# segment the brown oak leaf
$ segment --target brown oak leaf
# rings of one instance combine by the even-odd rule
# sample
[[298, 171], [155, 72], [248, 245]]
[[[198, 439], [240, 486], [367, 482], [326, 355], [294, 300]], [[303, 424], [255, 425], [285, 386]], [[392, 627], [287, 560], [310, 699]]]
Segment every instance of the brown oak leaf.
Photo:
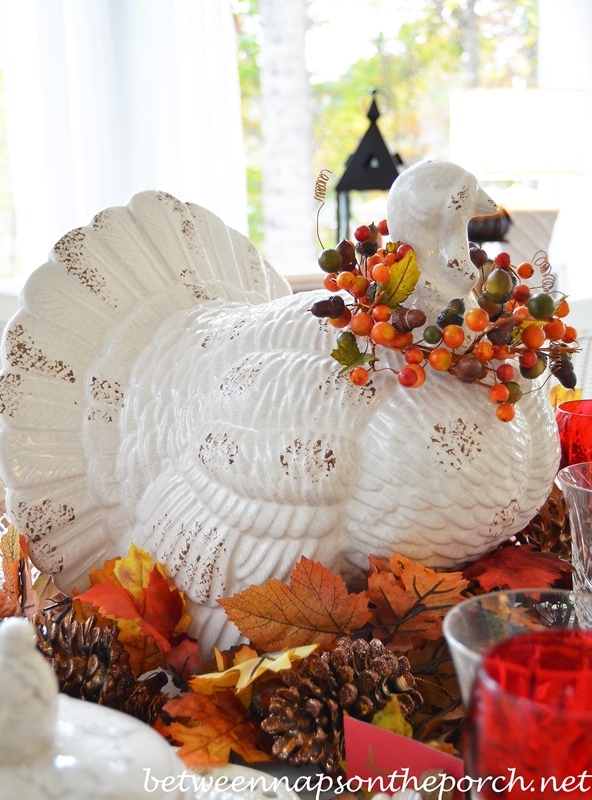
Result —
[[464, 569], [462, 575], [468, 580], [476, 580], [485, 591], [490, 591], [495, 588], [517, 589], [547, 587], [564, 578], [566, 574], [572, 571], [571, 565], [559, 559], [557, 554], [537, 551], [532, 545], [519, 545], [500, 548], [482, 557]]
[[257, 726], [233, 691], [215, 692], [214, 697], [192, 692], [183, 694], [169, 701], [165, 707], [165, 711], [178, 719], [160, 730], [165, 736], [170, 735], [175, 742], [182, 745], [179, 755], [188, 767], [192, 767], [205, 764], [223, 764], [228, 762], [231, 750], [249, 763], [272, 760], [270, 754], [269, 739]]
[[319, 563], [302, 557], [291, 573], [289, 586], [273, 578], [261, 586], [253, 586], [230, 598], [217, 601], [224, 607], [229, 618], [257, 648], [266, 652], [277, 651], [314, 643], [329, 643], [339, 636], [363, 626], [370, 618], [365, 593], [350, 594], [343, 579], [334, 575]]
[[438, 639], [442, 636], [442, 620], [449, 609], [466, 598], [461, 594], [469, 585], [460, 572], [440, 573], [395, 553], [388, 561], [374, 557], [370, 559], [371, 570], [368, 575], [367, 597], [374, 607], [372, 611], [372, 624], [379, 628], [388, 628], [392, 634], [391, 641], [397, 650], [405, 650], [414, 646], [419, 640]]

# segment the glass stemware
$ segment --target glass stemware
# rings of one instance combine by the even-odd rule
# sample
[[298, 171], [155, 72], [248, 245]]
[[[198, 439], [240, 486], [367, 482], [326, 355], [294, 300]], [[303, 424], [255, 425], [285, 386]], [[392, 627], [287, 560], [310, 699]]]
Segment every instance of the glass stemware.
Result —
[[556, 419], [558, 427], [561, 446], [561, 456], [560, 469], [573, 464], [592, 461], [592, 400], [577, 400], [564, 403], [558, 406], [556, 413]]

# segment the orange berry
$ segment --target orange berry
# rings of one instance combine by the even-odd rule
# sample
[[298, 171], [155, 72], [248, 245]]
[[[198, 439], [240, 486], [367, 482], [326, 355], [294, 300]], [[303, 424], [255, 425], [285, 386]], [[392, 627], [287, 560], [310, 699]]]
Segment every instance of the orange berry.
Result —
[[383, 321], [378, 321], [373, 325], [370, 335], [375, 343], [385, 346], [391, 346], [396, 333], [395, 329], [389, 322]]
[[387, 254], [384, 258], [384, 263], [390, 266], [395, 263], [396, 259], [396, 254], [397, 253], [393, 252], [391, 253], [387, 253]]
[[534, 323], [527, 326], [521, 333], [521, 338], [524, 345], [530, 349], [535, 350], [542, 346], [546, 338], [545, 332], [542, 327]]
[[328, 290], [332, 292], [336, 292], [340, 290], [336, 282], [336, 277], [337, 277], [336, 273], [331, 273], [326, 275], [323, 282], [324, 287]]
[[377, 251], [377, 255], [381, 256], [381, 259], [384, 260], [384, 258], [386, 255], [388, 251], [387, 250], [383, 248], [379, 248]]
[[333, 326], [337, 328], [343, 328], [347, 326], [350, 322], [351, 318], [351, 312], [349, 308], [346, 308], [343, 314], [339, 318], [333, 319], [329, 319], [329, 323]]
[[517, 307], [517, 304], [515, 300], [511, 299], [511, 300], [505, 303], [505, 311], [509, 312], [513, 312]]
[[337, 286], [341, 289], [349, 290], [354, 285], [356, 276], [351, 272], [345, 271], [338, 274], [336, 281]]
[[431, 367], [439, 371], [447, 371], [450, 367], [452, 363], [452, 355], [449, 350], [438, 347], [431, 351], [428, 361], [429, 361]]
[[460, 347], [463, 343], [465, 338], [464, 330], [459, 326], [454, 324], [445, 326], [442, 332], [442, 339], [443, 343], [452, 349]]
[[522, 262], [518, 267], [516, 271], [518, 275], [521, 279], [527, 279], [531, 277], [534, 273], [534, 268], [532, 264], [528, 262]]
[[494, 349], [493, 345], [487, 341], [481, 341], [474, 347], [473, 354], [482, 362], [490, 360], [493, 357]]
[[509, 403], [502, 403], [497, 407], [496, 411], [496, 415], [498, 419], [504, 422], [508, 422], [512, 420], [515, 415], [515, 411], [513, 405]]
[[564, 299], [560, 304], [555, 313], [555, 317], [556, 316], [560, 318], [563, 318], [569, 314], [570, 308], [568, 302]]
[[509, 397], [510, 393], [506, 386], [502, 384], [496, 384], [492, 386], [489, 392], [490, 399], [494, 402], [498, 403], [502, 403], [507, 401]]
[[389, 231], [388, 230], [388, 224], [386, 219], [384, 219], [379, 221], [378, 225], [377, 225], [379, 233], [384, 236], [388, 235]]
[[383, 283], [389, 280], [391, 273], [391, 268], [384, 263], [380, 263], [372, 268], [371, 276], [373, 280], [377, 281], [379, 283]]
[[409, 364], [420, 364], [424, 359], [424, 355], [420, 348], [416, 347], [410, 347], [405, 351], [404, 355], [405, 361]]
[[466, 313], [465, 322], [470, 331], [479, 332], [485, 330], [490, 323], [489, 314], [484, 310], [480, 308], [475, 308]]
[[376, 305], [372, 311], [372, 315], [376, 321], [381, 322], [385, 322], [389, 320], [391, 316], [391, 312], [389, 306], [385, 305]]
[[402, 350], [409, 347], [413, 341], [413, 332], [405, 333], [401, 333], [395, 330], [394, 336], [391, 342], [391, 347]]
[[407, 368], [415, 371], [417, 375], [417, 381], [413, 384], [412, 388], [417, 388], [425, 382], [426, 378], [426, 374], [424, 368], [418, 364], [410, 363]]
[[349, 378], [352, 383], [357, 386], [365, 385], [368, 381], [369, 375], [368, 371], [362, 367], [355, 367], [349, 375]]
[[528, 309], [526, 306], [519, 306], [514, 309], [513, 314], [514, 317], [521, 321], [528, 319], [532, 319], [532, 318]]
[[377, 253], [377, 254], [374, 255], [368, 258], [366, 264], [367, 269], [370, 269], [374, 266], [378, 264], [383, 262], [383, 257]]
[[353, 286], [350, 288], [350, 292], [354, 297], [359, 298], [365, 295], [369, 285], [369, 280], [363, 276], [361, 275], [355, 277]]
[[577, 337], [577, 332], [575, 328], [571, 326], [566, 326], [565, 332], [562, 338], [563, 342], [567, 343], [571, 343], [576, 341]]
[[370, 314], [363, 312], [359, 312], [352, 317], [350, 324], [350, 328], [353, 333], [357, 335], [364, 336], [370, 335], [371, 330], [375, 323], [375, 321]]
[[562, 339], [566, 330], [566, 325], [560, 318], [552, 318], [544, 327], [544, 331], [548, 339], [552, 341], [558, 341]]

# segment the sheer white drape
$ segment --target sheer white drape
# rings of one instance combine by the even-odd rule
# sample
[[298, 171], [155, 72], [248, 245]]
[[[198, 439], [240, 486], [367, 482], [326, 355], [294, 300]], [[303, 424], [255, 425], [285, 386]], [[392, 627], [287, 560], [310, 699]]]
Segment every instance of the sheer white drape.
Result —
[[229, 0], [0, 0], [5, 53], [8, 137], [21, 276], [25, 276], [44, 261], [53, 243], [69, 229], [88, 223], [94, 213], [107, 206], [125, 204], [133, 192], [156, 188], [210, 208], [230, 225], [247, 233], [245, 171], [235, 37]]

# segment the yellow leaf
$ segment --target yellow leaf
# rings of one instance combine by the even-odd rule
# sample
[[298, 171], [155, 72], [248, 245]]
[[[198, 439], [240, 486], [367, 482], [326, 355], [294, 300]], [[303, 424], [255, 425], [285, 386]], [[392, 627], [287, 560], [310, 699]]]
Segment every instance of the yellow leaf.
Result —
[[[15, 597], [19, 594], [18, 579], [18, 565], [22, 557], [20, 541], [20, 535], [11, 523], [4, 534], [0, 539], [0, 547], [2, 554], [2, 570], [4, 577], [4, 589], [11, 597]], [[16, 571], [13, 565], [17, 565]]]
[[384, 729], [394, 732], [407, 737], [411, 738], [413, 734], [413, 729], [410, 723], [403, 717], [398, 699], [395, 695], [389, 701], [385, 707], [374, 715], [372, 719], [372, 724]]
[[380, 285], [381, 296], [380, 303], [388, 305], [393, 311], [406, 300], [413, 292], [421, 274], [417, 266], [417, 259], [414, 251], [410, 250], [400, 261], [394, 263], [391, 267], [391, 275], [389, 279], [386, 283]]
[[235, 655], [234, 665], [224, 671], [205, 674], [192, 677], [189, 683], [192, 690], [210, 696], [218, 689], [234, 689], [236, 693], [241, 693], [250, 686], [257, 679], [267, 672], [278, 672], [284, 669], [290, 669], [293, 663], [304, 658], [317, 649], [318, 644], [313, 644], [279, 652], [259, 656], [253, 649], [245, 647]]
[[113, 571], [121, 586], [125, 587], [139, 604], [142, 600], [142, 590], [147, 587], [150, 579], [150, 574], [153, 567], [151, 556], [146, 552], [137, 547], [132, 543], [127, 557], [118, 559], [114, 565]]
[[559, 405], [566, 402], [580, 400], [582, 396], [582, 388], [571, 389], [567, 389], [558, 384], [551, 389], [550, 394], [550, 399], [553, 409], [556, 410]]
[[153, 638], [145, 635], [142, 631], [141, 620], [137, 619], [132, 620], [118, 619], [117, 624], [120, 630], [119, 640], [124, 646], [130, 656], [130, 666], [136, 677], [163, 666], [164, 659]]

